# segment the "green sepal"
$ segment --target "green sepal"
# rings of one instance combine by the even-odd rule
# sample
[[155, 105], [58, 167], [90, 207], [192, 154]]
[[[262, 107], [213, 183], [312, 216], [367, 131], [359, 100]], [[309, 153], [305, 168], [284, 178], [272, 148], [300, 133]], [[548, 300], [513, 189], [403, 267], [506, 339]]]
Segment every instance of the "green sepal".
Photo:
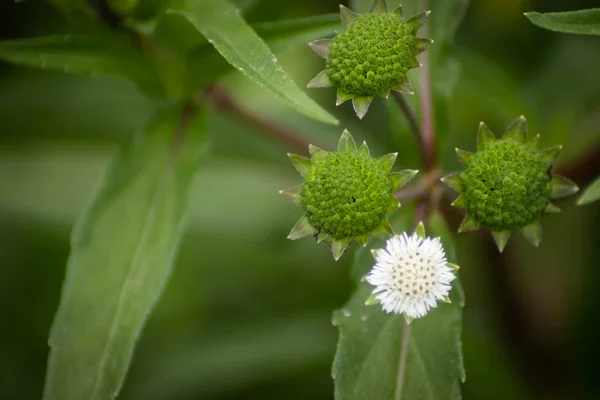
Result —
[[365, 247], [367, 244], [368, 238], [368, 234], [363, 235], [357, 236], [354, 239], [363, 247]]
[[452, 303], [450, 298], [447, 296], [446, 296], [441, 300], [445, 303], [450, 304]]
[[312, 164], [310, 159], [291, 153], [288, 153], [288, 157], [289, 157], [296, 170], [300, 173], [302, 177], [306, 177], [309, 173], [312, 167]]
[[394, 235], [393, 229], [386, 217], [372, 232], [372, 234], [378, 237], [382, 238], [386, 238], [390, 237]]
[[521, 229], [521, 230], [526, 239], [535, 246], [538, 247], [542, 237], [542, 227], [539, 221], [536, 221], [526, 226]]
[[317, 162], [323, 159], [328, 153], [328, 152], [314, 145], [310, 144], [308, 148], [311, 160]]
[[425, 22], [429, 16], [431, 12], [432, 11], [427, 11], [420, 13], [410, 18], [406, 23], [411, 27], [412, 31], [413, 35], [414, 33], [415, 35]]
[[576, 193], [579, 191], [579, 187], [572, 181], [567, 178], [563, 177], [559, 175], [552, 174], [551, 185], [551, 198], [556, 198], [568, 196]]
[[312, 226], [309, 222], [307, 217], [303, 216], [294, 226], [290, 232], [287, 238], [293, 240], [301, 239], [301, 238], [309, 236], [313, 236], [318, 233], [317, 229]]
[[510, 138], [515, 140], [521, 143], [525, 143], [527, 132], [527, 125], [526, 120], [524, 116], [520, 116], [515, 120], [511, 123], [504, 133], [503, 138]]
[[415, 230], [416, 235], [422, 238], [425, 238], [426, 234], [425, 227], [422, 221], [420, 221]]
[[395, 198], [397, 197], [392, 196], [390, 203], [386, 211], [389, 213], [390, 212], [395, 210], [401, 206], [401, 203]]
[[341, 21], [342, 25], [346, 25], [358, 17], [359, 15], [355, 13], [350, 9], [340, 4], [340, 13]]
[[549, 201], [546, 207], [545, 212], [550, 213], [556, 213], [561, 212], [561, 209], [553, 203]]
[[447, 267], [453, 270], [455, 270], [455, 271], [460, 269], [461, 268], [457, 265], [452, 263], [447, 263]]
[[310, 88], [323, 88], [332, 87], [333, 85], [330, 80], [327, 74], [327, 70], [324, 70], [320, 72], [308, 83], [307, 87]]
[[369, 12], [372, 13], [387, 13], [387, 7], [386, 0], [373, 0], [373, 2], [370, 8]]
[[352, 100], [353, 106], [355, 113], [358, 117], [360, 119], [364, 118], [368, 110], [373, 99], [373, 97], [371, 96], [360, 96], [358, 97], [354, 97]]
[[316, 238], [317, 239], [317, 243], [324, 242], [322, 241], [328, 242], [332, 239], [331, 238], [329, 234], [323, 232], [319, 232]]
[[357, 150], [356, 145], [354, 140], [352, 136], [348, 130], [344, 130], [341, 136], [340, 137], [337, 148], [338, 153], [339, 152], [345, 152], [343, 151], [353, 152]]
[[407, 324], [410, 324], [414, 319], [414, 318], [409, 316], [405, 314], [403, 314], [405, 320]]
[[458, 158], [460, 162], [464, 167], [468, 166], [469, 161], [474, 154], [474, 153], [469, 152], [462, 150], [458, 148], [455, 148], [456, 153]]
[[358, 152], [366, 156], [370, 156], [370, 152], [367, 144], [366, 141], [363, 141], [363, 142], [358, 149]]
[[559, 155], [562, 150], [563, 146], [560, 145], [553, 147], [541, 150], [542, 157], [548, 162], [548, 164], [552, 165]]
[[445, 176], [441, 178], [441, 181], [451, 188], [458, 192], [462, 192], [463, 189], [462, 184], [461, 172], [457, 172]]
[[422, 67], [422, 65], [418, 60], [416, 57], [412, 60], [412, 62], [408, 67], [408, 69], [410, 69]]
[[461, 233], [476, 230], [480, 227], [480, 223], [475, 220], [473, 216], [472, 216], [468, 213], [466, 213], [465, 217], [462, 222], [458, 230], [458, 233]]
[[408, 78], [409, 77], [405, 77], [402, 82], [391, 89], [392, 90], [402, 93], [413, 95], [414, 94], [414, 90]]
[[537, 134], [533, 139], [526, 143], [527, 146], [531, 148], [537, 149], [539, 145], [540, 139], [540, 134]]
[[402, 6], [400, 3], [395, 10], [394, 9], [393, 13], [401, 17], [403, 17], [403, 11]]
[[336, 100], [336, 106], [338, 106], [349, 100], [353, 98], [353, 95], [347, 94], [338, 89], [337, 91]]
[[392, 184], [392, 190], [394, 191], [402, 187], [412, 180], [419, 171], [417, 170], [410, 170], [406, 169], [408, 170], [403, 170], [395, 172], [389, 174], [389, 178]]
[[465, 197], [461, 194], [450, 204], [453, 206], [459, 208], [466, 208], [466, 204]]
[[326, 59], [328, 58], [329, 49], [331, 44], [331, 39], [318, 39], [320, 40], [315, 40], [311, 42], [309, 42], [309, 45], [313, 51], [323, 58]]
[[415, 38], [415, 44], [416, 54], [419, 54], [427, 49], [434, 42], [432, 39], [424, 38]]
[[364, 303], [364, 305], [368, 306], [378, 304], [379, 302], [379, 301], [374, 294], [371, 294]]
[[301, 200], [300, 191], [303, 185], [301, 184], [294, 187], [284, 190], [279, 191], [280, 194], [285, 198], [297, 205], [301, 205]]
[[499, 231], [497, 232], [492, 232], [492, 235], [499, 251], [500, 252], [502, 253], [509, 239], [512, 232], [510, 231]]
[[338, 261], [344, 252], [348, 247], [351, 240], [350, 238], [345, 238], [343, 239], [333, 239], [330, 244], [330, 249], [333, 257], [335, 261]]
[[381, 156], [376, 160], [381, 166], [385, 172], [390, 172], [396, 160], [398, 153], [389, 153], [382, 156]]
[[477, 151], [481, 151], [485, 149], [486, 143], [496, 140], [495, 136], [491, 130], [487, 126], [484, 122], [480, 122], [480, 123], [477, 135]]

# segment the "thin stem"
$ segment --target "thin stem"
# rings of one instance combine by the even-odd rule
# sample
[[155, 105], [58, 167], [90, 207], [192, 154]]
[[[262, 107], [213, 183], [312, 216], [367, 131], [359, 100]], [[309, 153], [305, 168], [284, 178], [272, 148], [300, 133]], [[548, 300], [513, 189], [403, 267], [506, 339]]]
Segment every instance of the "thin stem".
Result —
[[395, 100], [399, 106], [401, 110], [405, 116], [416, 139], [418, 144], [420, 153], [423, 160], [423, 164], [426, 165], [428, 162], [427, 149], [423, 140], [422, 132], [417, 119], [416, 115], [406, 100], [403, 94], [396, 91], [391, 91], [392, 95]]
[[[437, 163], [437, 155], [435, 142], [434, 125], [433, 104], [432, 97], [430, 73], [428, 51], [421, 54], [421, 61], [422, 65], [421, 70], [421, 106], [422, 112], [423, 128], [421, 133], [426, 157], [425, 169], [433, 169]], [[420, 0], [420, 7], [423, 11], [428, 9], [428, 0]], [[423, 36], [427, 37], [428, 33], [428, 26], [426, 23], [422, 29]]]
[[405, 319], [404, 323], [403, 330], [402, 344], [399, 365], [399, 371], [396, 389], [395, 396], [395, 400], [400, 400], [402, 396], [403, 382], [404, 373], [406, 366], [406, 362], [408, 349], [408, 345], [410, 336], [410, 325]]
[[205, 90], [205, 95], [212, 103], [215, 108], [225, 112], [237, 119], [254, 127], [260, 133], [266, 137], [277, 141], [292, 149], [296, 152], [302, 154], [307, 154], [309, 143], [300, 132], [294, 130], [284, 126], [276, 122], [263, 117], [239, 102], [229, 95], [226, 90], [218, 86], [211, 86]]

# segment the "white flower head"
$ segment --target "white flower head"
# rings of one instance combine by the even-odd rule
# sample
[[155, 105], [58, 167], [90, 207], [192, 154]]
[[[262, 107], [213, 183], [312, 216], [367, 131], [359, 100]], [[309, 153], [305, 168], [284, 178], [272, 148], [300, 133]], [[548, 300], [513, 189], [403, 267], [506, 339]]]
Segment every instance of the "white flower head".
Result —
[[443, 247], [439, 238], [425, 237], [424, 227], [420, 224], [415, 233], [409, 236], [405, 233], [393, 237], [386, 242], [385, 249], [380, 249], [373, 252], [376, 262], [373, 268], [366, 277], [366, 281], [375, 287], [372, 294], [380, 303], [385, 312], [398, 314], [403, 313], [408, 322], [413, 319], [423, 317], [432, 308], [436, 308], [438, 300], [449, 302], [448, 295], [451, 289], [451, 282], [456, 278], [452, 270], [459, 267], [448, 263]]

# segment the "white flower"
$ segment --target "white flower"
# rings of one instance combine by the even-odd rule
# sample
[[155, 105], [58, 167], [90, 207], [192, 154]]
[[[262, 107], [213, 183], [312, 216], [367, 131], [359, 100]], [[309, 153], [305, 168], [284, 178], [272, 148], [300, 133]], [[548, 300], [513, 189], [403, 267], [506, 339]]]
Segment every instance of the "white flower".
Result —
[[417, 232], [410, 236], [405, 233], [393, 237], [387, 241], [385, 249], [379, 249], [374, 252], [376, 263], [366, 277], [366, 281], [375, 287], [373, 294], [381, 304], [384, 311], [390, 313], [404, 314], [408, 321], [424, 316], [432, 308], [436, 308], [438, 300], [449, 301], [448, 296], [451, 289], [451, 283], [455, 278], [451, 268], [458, 268], [447, 262], [446, 256], [439, 238], [424, 237], [424, 228], [420, 236]]

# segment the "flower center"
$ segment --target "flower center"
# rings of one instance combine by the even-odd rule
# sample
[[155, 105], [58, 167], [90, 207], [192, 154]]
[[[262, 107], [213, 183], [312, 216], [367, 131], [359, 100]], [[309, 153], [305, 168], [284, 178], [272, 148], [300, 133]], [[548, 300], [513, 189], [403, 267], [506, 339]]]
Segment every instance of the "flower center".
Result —
[[503, 139], [491, 142], [483, 151], [475, 153], [466, 169], [461, 176], [465, 190], [464, 192], [467, 210], [473, 215], [476, 220], [496, 231], [518, 229], [534, 221], [542, 215], [550, 198], [551, 186], [550, 163], [544, 159], [538, 150], [531, 148], [512, 139]]
[[399, 296], [405, 299], [409, 302], [420, 301], [424, 299], [431, 298], [434, 286], [439, 280], [437, 265], [438, 266], [439, 260], [435, 260], [429, 255], [424, 254], [418, 249], [407, 249], [404, 254], [399, 256], [396, 264], [391, 268], [392, 286]]
[[349, 238], [367, 234], [380, 224], [393, 198], [391, 182], [386, 172], [375, 159], [357, 152], [330, 152], [322, 160], [315, 162], [301, 190], [301, 203], [312, 226], [336, 239]]
[[415, 59], [415, 41], [411, 29], [402, 19], [399, 15], [392, 13], [370, 13], [358, 17], [347, 25], [344, 31], [333, 38], [326, 64], [327, 75], [333, 84], [346, 94], [361, 96], [385, 95], [388, 91], [402, 82]]

